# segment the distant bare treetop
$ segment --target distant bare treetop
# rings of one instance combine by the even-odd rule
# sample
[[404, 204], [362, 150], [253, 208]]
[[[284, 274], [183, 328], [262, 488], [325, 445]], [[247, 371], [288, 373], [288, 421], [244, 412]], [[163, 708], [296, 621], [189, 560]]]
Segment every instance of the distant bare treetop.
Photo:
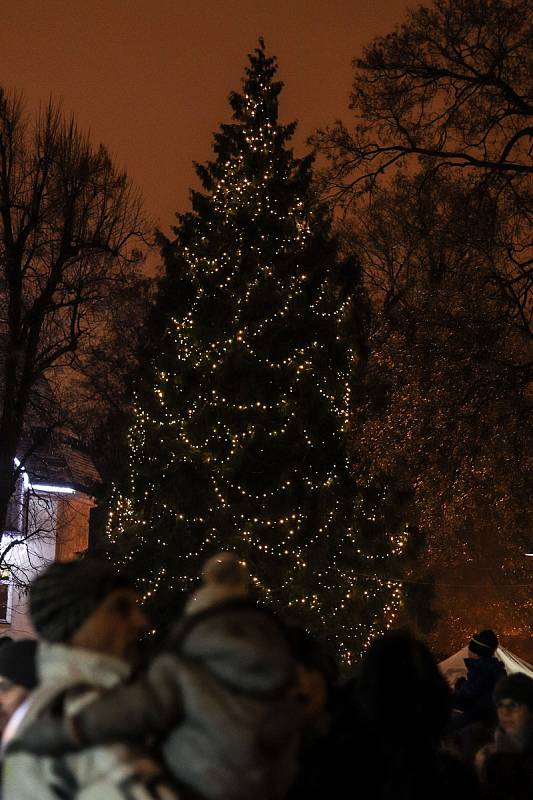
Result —
[[406, 23], [393, 33], [375, 40], [354, 63], [356, 71], [350, 105], [358, 123], [352, 131], [340, 123], [318, 133], [314, 142], [330, 157], [329, 189], [346, 200], [369, 188], [392, 166], [402, 166], [412, 156], [424, 157], [439, 165], [466, 167], [507, 175], [533, 175], [531, 155], [533, 104], [532, 66], [533, 26], [528, 0], [436, 0], [435, 5], [410, 12]]
[[[313, 140], [330, 162], [323, 176], [325, 194], [349, 211], [363, 199], [368, 202], [381, 186], [390, 186], [393, 175], [425, 175], [418, 187], [442, 174], [463, 182], [464, 202], [477, 209], [477, 218], [492, 219], [498, 231], [497, 249], [505, 258], [492, 272], [491, 280], [499, 286], [510, 313], [529, 337], [533, 336], [533, 246], [531, 238], [533, 179], [533, 23], [528, 0], [436, 0], [434, 5], [410, 12], [407, 21], [395, 32], [375, 40], [354, 63], [355, 73], [351, 105], [357, 123], [351, 131], [341, 122], [317, 133]], [[493, 253], [486, 253], [487, 261], [494, 261]]]

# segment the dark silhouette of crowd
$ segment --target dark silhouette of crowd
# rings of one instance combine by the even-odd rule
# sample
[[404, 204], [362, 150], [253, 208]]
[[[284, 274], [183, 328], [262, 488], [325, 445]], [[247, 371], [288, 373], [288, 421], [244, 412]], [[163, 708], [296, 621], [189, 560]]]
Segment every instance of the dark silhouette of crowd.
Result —
[[491, 630], [480, 631], [471, 638], [464, 676], [450, 688], [427, 646], [407, 631], [390, 631], [374, 641], [353, 671], [341, 675], [334, 653], [301, 628], [293, 627], [252, 599], [247, 571], [233, 554], [223, 553], [207, 561], [200, 583], [164, 645], [143, 669], [139, 667], [139, 642], [148, 625], [136, 590], [109, 565], [89, 558], [50, 566], [30, 586], [30, 612], [39, 642], [0, 640], [0, 727], [2, 731], [2, 800], [256, 800], [321, 800], [369, 795], [378, 800], [458, 799], [515, 800], [533, 796], [533, 679], [522, 673], [507, 674], [495, 655], [499, 641]]

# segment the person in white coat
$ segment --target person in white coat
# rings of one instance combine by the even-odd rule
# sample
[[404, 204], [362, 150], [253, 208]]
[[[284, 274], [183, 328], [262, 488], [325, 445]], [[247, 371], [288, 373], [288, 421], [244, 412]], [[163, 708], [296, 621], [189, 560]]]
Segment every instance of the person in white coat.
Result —
[[29, 695], [29, 707], [17, 731], [4, 747], [3, 800], [47, 800], [53, 798], [87, 800], [176, 800], [179, 796], [158, 761], [143, 744], [109, 744], [62, 756], [38, 757], [25, 747], [25, 732], [40, 718], [68, 719], [103, 692], [127, 680], [131, 672], [130, 661], [135, 651], [140, 634], [146, 628], [146, 619], [140, 607], [138, 595], [129, 583], [121, 579], [110, 565], [88, 560], [51, 565], [30, 588], [30, 613], [34, 627], [42, 639], [37, 657], [38, 688]]

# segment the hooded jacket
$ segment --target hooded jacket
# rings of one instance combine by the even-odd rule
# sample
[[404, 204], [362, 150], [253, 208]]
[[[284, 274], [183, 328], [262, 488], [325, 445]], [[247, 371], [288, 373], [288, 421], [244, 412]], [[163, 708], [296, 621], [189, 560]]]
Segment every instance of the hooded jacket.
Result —
[[453, 702], [454, 708], [458, 709], [464, 713], [464, 725], [479, 722], [490, 727], [496, 723], [496, 711], [492, 696], [494, 688], [500, 679], [506, 676], [505, 666], [496, 657], [490, 658], [466, 658], [465, 663], [467, 670], [466, 679], [461, 682], [454, 691]]
[[[173, 631], [164, 653], [155, 658], [146, 674], [133, 684], [119, 687], [81, 709], [74, 721], [79, 746], [108, 741], [140, 740], [156, 733], [160, 738], [166, 765], [179, 784], [208, 800], [279, 800], [284, 797], [297, 772], [300, 720], [293, 685], [295, 667], [284, 632], [274, 617], [247, 600], [234, 600], [187, 616]], [[69, 731], [50, 725], [33, 731], [33, 747], [36, 753], [58, 752], [69, 745]]]
[[292, 690], [295, 666], [282, 628], [274, 617], [245, 598], [217, 605], [190, 615], [175, 627], [164, 653], [155, 659], [143, 680], [121, 689], [89, 707], [77, 719], [83, 741], [95, 742], [114, 737], [139, 736], [156, 733], [162, 736], [162, 747], [166, 765], [180, 785], [184, 785], [208, 800], [275, 800], [284, 796], [296, 773], [300, 722]]

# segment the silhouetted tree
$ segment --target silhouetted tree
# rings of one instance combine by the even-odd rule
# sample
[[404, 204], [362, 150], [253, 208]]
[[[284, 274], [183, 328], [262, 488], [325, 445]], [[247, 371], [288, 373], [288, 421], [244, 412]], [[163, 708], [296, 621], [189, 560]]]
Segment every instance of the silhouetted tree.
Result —
[[423, 170], [429, 177], [437, 173], [469, 179], [471, 199], [483, 206], [482, 213], [500, 217], [499, 226], [508, 257], [493, 276], [511, 312], [531, 336], [532, 291], [531, 208], [533, 168], [530, 149], [533, 135], [533, 104], [531, 100], [531, 79], [533, 40], [533, 26], [528, 0], [436, 0], [435, 5], [410, 11], [407, 20], [396, 32], [376, 39], [356, 62], [351, 107], [357, 123], [351, 128], [341, 123], [318, 133], [314, 140], [331, 161], [326, 180], [328, 193], [348, 206], [390, 179], [396, 170], [413, 171]]
[[[27, 117], [20, 97], [0, 92], [0, 366], [3, 378], [0, 393], [0, 530], [2, 529], [8, 503], [25, 461], [56, 430], [69, 421], [69, 409], [60, 400], [70, 372], [75, 371], [98, 341], [104, 340], [112, 309], [110, 302], [135, 280], [140, 256], [133, 246], [142, 235], [141, 199], [128, 180], [126, 174], [116, 169], [104, 147], [93, 148], [85, 134], [52, 103], [31, 122]], [[20, 465], [14, 466], [14, 458], [24, 437], [24, 452], [19, 451]]]

